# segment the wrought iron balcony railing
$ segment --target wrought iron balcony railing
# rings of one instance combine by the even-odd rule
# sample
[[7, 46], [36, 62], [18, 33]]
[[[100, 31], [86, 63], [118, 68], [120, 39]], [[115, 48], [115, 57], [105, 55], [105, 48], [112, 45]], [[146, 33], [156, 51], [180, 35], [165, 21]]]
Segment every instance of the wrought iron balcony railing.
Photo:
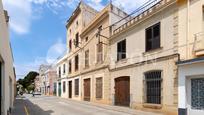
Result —
[[140, 21], [145, 17], [150, 15], [156, 11], [157, 11], [167, 5], [173, 2], [175, 2], [175, 0], [154, 0], [145, 4], [141, 7], [136, 10], [132, 16], [135, 17], [125, 23], [121, 24], [122, 25], [118, 25], [116, 26], [119, 28], [115, 29], [114, 28], [113, 35], [118, 33], [122, 31], [124, 29]]

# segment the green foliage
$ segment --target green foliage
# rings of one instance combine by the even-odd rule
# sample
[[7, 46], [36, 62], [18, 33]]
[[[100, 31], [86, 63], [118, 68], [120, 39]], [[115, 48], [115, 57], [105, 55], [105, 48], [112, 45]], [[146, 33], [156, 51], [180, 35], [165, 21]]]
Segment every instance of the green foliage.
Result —
[[22, 85], [23, 87], [24, 88], [28, 90], [29, 91], [34, 90], [34, 80], [36, 77], [36, 76], [40, 75], [36, 72], [32, 71], [28, 73], [24, 78], [25, 79], [20, 79], [16, 82]]

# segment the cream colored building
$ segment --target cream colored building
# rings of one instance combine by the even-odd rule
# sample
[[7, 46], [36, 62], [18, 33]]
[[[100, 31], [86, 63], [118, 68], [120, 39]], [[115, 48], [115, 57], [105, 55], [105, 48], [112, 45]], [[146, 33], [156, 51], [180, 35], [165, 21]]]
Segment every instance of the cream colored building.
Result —
[[67, 58], [68, 70], [68, 77], [66, 85], [67, 87], [66, 97], [77, 100], [81, 100], [82, 96], [81, 89], [82, 84], [81, 77], [81, 70], [83, 69], [81, 65], [81, 61], [80, 59], [82, 56], [81, 52], [82, 40], [80, 36], [82, 32], [83, 29], [90, 23], [97, 13], [97, 11], [92, 8], [81, 1], [78, 6], [72, 14], [72, 15], [67, 22], [67, 26], [66, 24], [67, 30], [67, 47], [69, 50], [68, 56]]
[[[128, 15], [119, 9], [112, 5], [107, 5], [104, 9], [99, 12], [96, 11], [92, 8], [86, 5], [82, 2], [74, 12], [72, 16], [69, 20], [67, 25], [68, 37], [68, 44], [70, 52], [69, 51], [67, 62], [68, 60], [68, 97], [73, 99], [97, 102], [109, 104], [111, 103], [110, 96], [110, 75], [108, 67], [109, 61], [110, 61], [109, 56], [109, 44], [108, 40], [110, 36], [112, 28], [108, 26]], [[78, 9], [81, 5], [82, 8], [80, 10]], [[87, 7], [89, 11], [87, 13]], [[82, 23], [86, 21], [88, 23]], [[86, 9], [83, 8], [84, 5]]]
[[111, 75], [111, 99], [114, 105], [130, 106], [129, 107], [141, 110], [150, 111], [160, 112], [165, 114], [172, 115], [177, 114], [178, 94], [177, 90], [178, 86], [177, 84], [178, 82], [177, 69], [176, 63], [178, 60], [178, 43], [177, 45], [178, 38], [177, 34], [178, 30], [178, 22], [177, 24], [178, 16], [178, 9], [176, 0], [163, 0], [159, 1], [156, 1], [149, 4], [135, 14], [138, 14], [126, 23], [113, 30], [113, 34], [110, 39], [111, 53], [110, 73]]
[[15, 96], [14, 92], [16, 87], [14, 86], [16, 81], [15, 76], [13, 65], [13, 59], [12, 50], [10, 45], [9, 36], [9, 30], [8, 26], [9, 22], [9, 18], [7, 13], [3, 8], [2, 1], [0, 1], [0, 72], [1, 96], [1, 115], [7, 115], [11, 112], [11, 108], [13, 107], [14, 96]]

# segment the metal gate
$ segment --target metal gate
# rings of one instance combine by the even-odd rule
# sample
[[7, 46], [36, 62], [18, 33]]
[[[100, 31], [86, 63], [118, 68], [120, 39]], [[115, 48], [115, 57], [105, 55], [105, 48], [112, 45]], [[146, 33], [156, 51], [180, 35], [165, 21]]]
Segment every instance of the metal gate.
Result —
[[129, 76], [124, 76], [126, 77], [120, 77], [115, 79], [115, 105], [124, 106], [129, 106], [130, 102], [130, 80]]

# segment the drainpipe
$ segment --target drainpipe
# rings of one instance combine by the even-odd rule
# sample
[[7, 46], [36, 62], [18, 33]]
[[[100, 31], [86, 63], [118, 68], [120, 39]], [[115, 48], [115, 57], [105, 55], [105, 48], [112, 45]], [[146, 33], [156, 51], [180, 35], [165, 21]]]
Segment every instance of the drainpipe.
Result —
[[189, 25], [190, 27], [189, 22], [189, 15], [190, 17], [189, 12], [189, 7], [190, 5], [189, 0], [187, 0], [187, 18], [186, 16], [187, 21], [186, 24], [187, 22], [187, 27], [186, 40], [187, 45], [186, 50], [186, 58], [189, 59], [189, 50], [188, 52], [189, 48], [189, 34], [190, 30]]

